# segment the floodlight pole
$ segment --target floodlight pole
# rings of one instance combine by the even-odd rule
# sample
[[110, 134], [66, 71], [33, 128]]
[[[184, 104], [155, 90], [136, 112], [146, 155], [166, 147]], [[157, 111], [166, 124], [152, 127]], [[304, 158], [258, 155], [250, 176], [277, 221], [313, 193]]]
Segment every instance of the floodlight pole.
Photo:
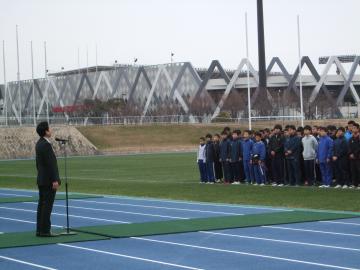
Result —
[[3, 68], [4, 86], [4, 95], [5, 103], [4, 101], [5, 118], [5, 125], [8, 126], [8, 114], [7, 109], [8, 111], [7, 98], [7, 89], [6, 72], [5, 54], [5, 41], [3, 40], [3, 59]]
[[302, 55], [301, 57], [300, 34], [300, 24], [299, 15], [297, 15], [297, 25], [298, 43], [298, 50], [299, 64], [298, 69], [299, 67], [299, 79], [300, 97], [300, 101], [301, 119], [301, 126], [304, 127], [304, 119], [303, 102], [303, 98], [302, 79], [302, 74], [301, 69], [302, 69], [301, 65]]
[[265, 46], [264, 29], [263, 5], [263, 1], [261, 0], [257, 0], [257, 16], [258, 38], [258, 44], [259, 76], [259, 87], [261, 91], [265, 90], [267, 86], [266, 69]]
[[34, 76], [34, 72], [33, 55], [33, 45], [32, 41], [30, 42], [31, 48], [31, 62], [32, 80], [32, 96], [33, 114], [33, 122], [35, 127], [36, 125], [36, 110], [35, 105], [36, 107], [35, 96], [35, 91]]
[[[44, 51], [45, 67], [45, 77], [48, 81], [48, 76], [47, 59], [47, 52], [46, 41], [44, 41]], [[46, 113], [47, 121], [50, 125], [49, 118], [49, 102], [48, 91], [49, 87], [47, 87], [45, 95], [46, 101]], [[49, 81], [46, 82], [49, 83]]]
[[247, 15], [247, 11], [245, 14], [245, 24], [246, 42], [246, 50], [247, 68], [247, 86], [248, 104], [248, 127], [250, 131], [252, 128], [251, 109], [251, 98], [250, 87], [249, 68], [249, 57], [248, 38], [248, 28]]
[[18, 35], [18, 25], [16, 25], [16, 37], [17, 55], [17, 78], [19, 101], [19, 124], [21, 127], [22, 123], [22, 108], [21, 95], [20, 78], [20, 69], [19, 56], [19, 52]]

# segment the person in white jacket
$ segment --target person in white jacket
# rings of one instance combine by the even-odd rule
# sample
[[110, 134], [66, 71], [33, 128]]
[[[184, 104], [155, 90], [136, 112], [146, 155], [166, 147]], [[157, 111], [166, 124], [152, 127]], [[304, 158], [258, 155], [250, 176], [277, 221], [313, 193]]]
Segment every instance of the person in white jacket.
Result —
[[206, 138], [202, 137], [200, 138], [200, 142], [197, 154], [197, 163], [199, 168], [200, 176], [200, 183], [206, 183], [207, 181], [206, 162], [205, 148], [206, 146], [205, 139]]
[[310, 186], [314, 185], [315, 181], [315, 165], [316, 153], [318, 146], [318, 142], [315, 137], [311, 134], [312, 130], [313, 129], [309, 126], [305, 126], [304, 129], [304, 136], [302, 139], [303, 150], [304, 166], [304, 172], [307, 183]]

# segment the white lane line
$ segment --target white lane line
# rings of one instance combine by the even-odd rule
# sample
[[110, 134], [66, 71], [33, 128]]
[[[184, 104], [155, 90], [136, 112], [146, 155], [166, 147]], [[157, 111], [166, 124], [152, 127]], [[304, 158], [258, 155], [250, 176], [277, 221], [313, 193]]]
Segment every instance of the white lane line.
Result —
[[242, 235], [233, 234], [219, 233], [203, 231], [198, 231], [201, 233], [209, 234], [214, 235], [225, 236], [230, 237], [247, 239], [256, 240], [266, 241], [273, 242], [291, 244], [300, 245], [317, 247], [324, 248], [335, 249], [344, 250], [355, 251], [359, 252], [360, 250], [360, 249], [343, 247], [339, 246], [335, 246], [319, 244], [304, 242], [293, 241], [276, 239], [259, 237], [255, 237]]
[[245, 205], [247, 206], [237, 205], [222, 204], [210, 203], [197, 202], [187, 201], [180, 201], [172, 200], [160, 199], [156, 199], [150, 198], [152, 199], [142, 198], [124, 197], [116, 196], [112, 196], [104, 195], [104, 198], [116, 199], [121, 200], [127, 200], [142, 201], [157, 202], [161, 202], [177, 204], [196, 205], [206, 206], [234, 208], [255, 209], [273, 211], [282, 211], [291, 212], [295, 210], [290, 209], [265, 207], [251, 206]]
[[358, 234], [342, 233], [326, 231], [314, 230], [307, 229], [303, 229], [287, 227], [269, 226], [261, 226], [264, 228], [278, 229], [285, 230], [300, 231], [304, 232], [319, 233], [323, 234], [338, 235], [347, 236], [360, 237], [360, 235]]
[[325, 223], [336, 224], [349, 225], [360, 226], [360, 223], [347, 222], [333, 221], [320, 221], [318, 222]]
[[[148, 216], [165, 218], [176, 219], [190, 219], [187, 217], [182, 217], [163, 215], [153, 214], [134, 212], [124, 211], [118, 210], [114, 210], [98, 208], [94, 208], [75, 206], [71, 205], [71, 208], [76, 209], [88, 210], [95, 211], [107, 212], [116, 213], [121, 213], [135, 215]], [[56, 204], [53, 205], [56, 207], [60, 207], [64, 208], [67, 206]], [[24, 204], [35, 204], [37, 203], [31, 202], [24, 202]]]
[[26, 195], [22, 195], [10, 193], [6, 193], [0, 192], [0, 195], [8, 196], [21, 197], [32, 197], [34, 196]]
[[[25, 223], [36, 224], [36, 222], [32, 221], [25, 220], [19, 219], [10, 218], [4, 217], [0, 217], [0, 219], [5, 220], [7, 220], [12, 221]], [[52, 224], [51, 226], [54, 227], [62, 228], [65, 226], [56, 225]]]
[[87, 200], [77, 199], [71, 201], [78, 202], [93, 203], [97, 204], [114, 205], [125, 206], [138, 207], [156, 209], [163, 209], [168, 210], [185, 211], [191, 212], [208, 213], [215, 214], [232, 215], [245, 215], [243, 214], [234, 212], [230, 212], [210, 211], [205, 210], [193, 209], [177, 208], [171, 207], [153, 206], [136, 204], [120, 203], [103, 202], [99, 201]]
[[338, 269], [347, 270], [360, 270], [360, 269], [340, 266], [335, 265], [325, 264], [315, 262], [299, 260], [282, 257], [279, 257], [266, 255], [255, 253], [251, 253], [224, 249], [214, 248], [203, 246], [193, 245], [175, 242], [165, 241], [146, 238], [136, 237], [131, 237], [131, 239], [135, 239], [139, 240], [152, 242], [178, 246], [188, 247], [192, 248], [212, 251], [226, 253], [241, 255], [256, 257], [268, 259], [273, 260], [283, 261], [301, 264], [312, 265], [323, 267]]
[[[70, 214], [69, 217], [71, 217], [83, 219], [94, 220], [111, 222], [118, 223], [122, 223], [127, 224], [131, 222], [127, 222], [118, 220], [106, 219], [98, 218], [83, 216], [76, 215]], [[12, 210], [16, 211], [20, 211], [27, 212], [35, 213], [38, 211], [28, 209], [16, 208], [4, 207], [0, 207], [0, 209]], [[52, 212], [52, 215], [65, 216], [66, 216], [66, 214], [56, 213], [58, 212]]]
[[55, 268], [53, 268], [41, 265], [28, 262], [25, 261], [12, 258], [3, 256], [0, 256], [0, 258], [6, 260], [16, 262], [18, 263], [27, 265], [42, 269], [51, 270], [58, 270]]
[[105, 251], [101, 250], [94, 249], [77, 246], [73, 245], [65, 244], [56, 244], [60, 246], [66, 247], [83, 250], [109, 255], [131, 259], [135, 260], [142, 261], [159, 264], [163, 265], [170, 266], [178, 268], [194, 270], [204, 270], [202, 269], [193, 267], [177, 264], [170, 263], [161, 261], [148, 259], [140, 257], [131, 256], [123, 254], [110, 252]]

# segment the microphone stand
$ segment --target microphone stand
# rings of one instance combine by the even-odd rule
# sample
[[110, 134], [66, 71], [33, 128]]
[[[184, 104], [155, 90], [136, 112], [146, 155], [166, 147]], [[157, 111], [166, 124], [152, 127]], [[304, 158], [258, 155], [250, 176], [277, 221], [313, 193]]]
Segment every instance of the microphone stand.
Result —
[[68, 192], [68, 188], [67, 169], [67, 161], [66, 140], [59, 141], [59, 142], [61, 146], [62, 144], [64, 151], [64, 159], [65, 167], [64, 165], [65, 175], [65, 184], [66, 202], [66, 232], [61, 233], [61, 235], [68, 235], [68, 236], [72, 235], [76, 235], [76, 233], [74, 232], [70, 232], [69, 219], [69, 211]]

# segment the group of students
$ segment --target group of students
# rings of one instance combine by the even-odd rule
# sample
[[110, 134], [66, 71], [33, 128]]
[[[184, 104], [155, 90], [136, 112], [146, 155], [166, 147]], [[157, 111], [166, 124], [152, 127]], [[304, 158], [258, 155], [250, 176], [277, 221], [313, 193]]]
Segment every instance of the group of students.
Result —
[[272, 130], [266, 129], [255, 132], [248, 130], [242, 132], [238, 129], [231, 131], [230, 127], [225, 127], [221, 134], [209, 135], [200, 138], [200, 143], [197, 155], [197, 159], [200, 175], [200, 183], [209, 183], [222, 182], [228, 184], [244, 184], [262, 185], [271, 184], [275, 186], [282, 186], [286, 185], [295, 186], [305, 185], [326, 188], [333, 186], [337, 188], [355, 188], [360, 189], [360, 133], [359, 124], [353, 121], [349, 121], [347, 127], [336, 127], [332, 125], [325, 127], [313, 126], [297, 127], [288, 124], [283, 131], [282, 125], [276, 125]]

